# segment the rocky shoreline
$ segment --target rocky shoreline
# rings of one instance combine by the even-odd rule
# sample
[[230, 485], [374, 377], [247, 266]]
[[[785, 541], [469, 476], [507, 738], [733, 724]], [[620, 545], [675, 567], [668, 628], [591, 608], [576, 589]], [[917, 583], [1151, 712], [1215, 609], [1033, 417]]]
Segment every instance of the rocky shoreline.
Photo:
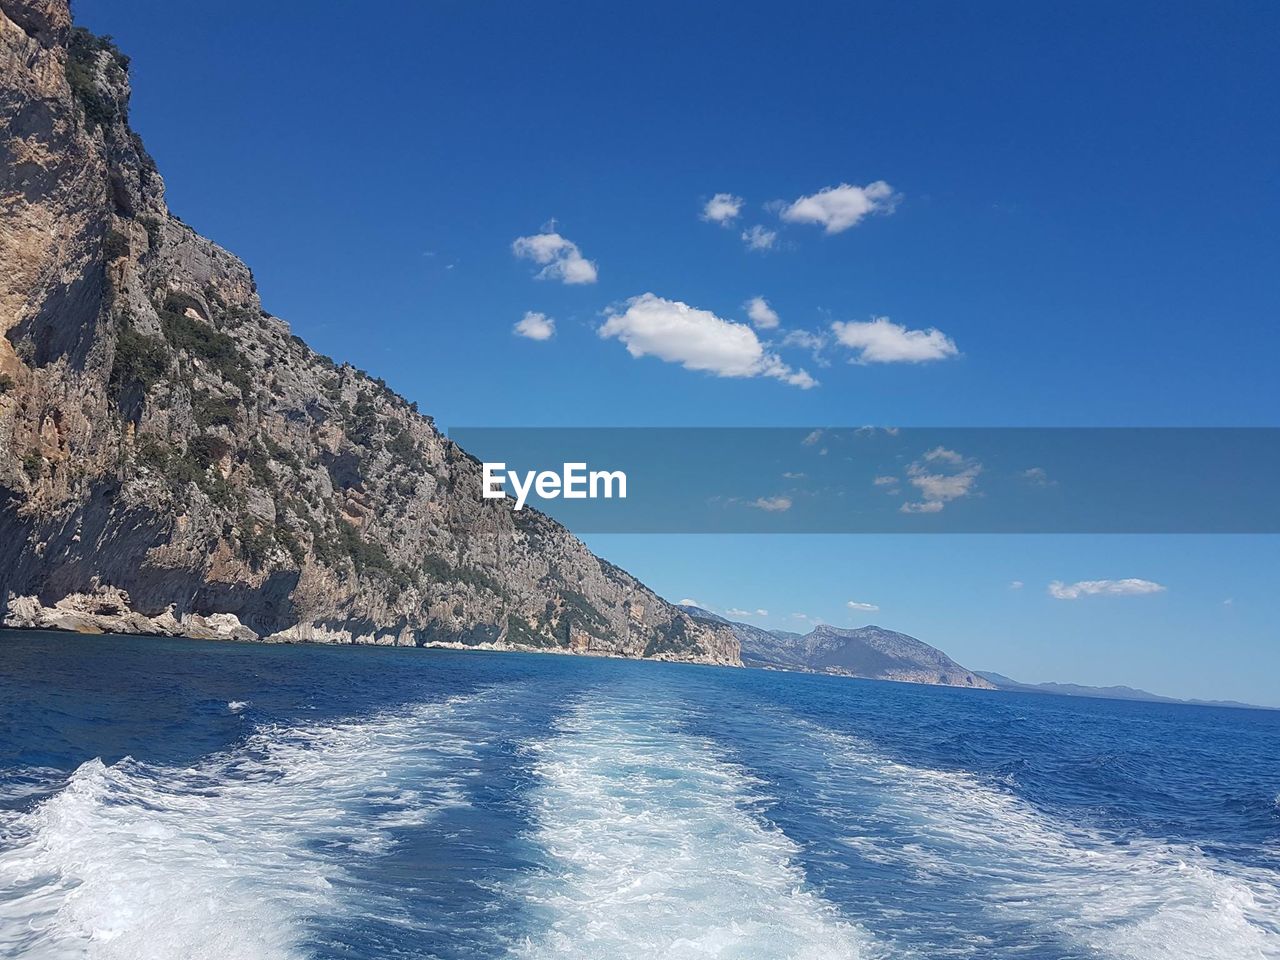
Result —
[[625, 659], [649, 659], [667, 662], [693, 662], [714, 666], [743, 667], [741, 660], [708, 658], [692, 661], [681, 655], [660, 654], [642, 658], [601, 650], [525, 645], [486, 641], [472, 643], [444, 640], [419, 640], [411, 634], [390, 632], [356, 633], [338, 627], [328, 629], [312, 624], [309, 629], [293, 628], [262, 636], [243, 624], [235, 614], [176, 614], [172, 608], [152, 617], [130, 609], [126, 592], [106, 586], [90, 594], [72, 594], [46, 607], [34, 596], [10, 598], [7, 615], [0, 625], [3, 629], [60, 632], [93, 635], [120, 635], [166, 637], [264, 644], [309, 644], [379, 646], [467, 651], [518, 652]]

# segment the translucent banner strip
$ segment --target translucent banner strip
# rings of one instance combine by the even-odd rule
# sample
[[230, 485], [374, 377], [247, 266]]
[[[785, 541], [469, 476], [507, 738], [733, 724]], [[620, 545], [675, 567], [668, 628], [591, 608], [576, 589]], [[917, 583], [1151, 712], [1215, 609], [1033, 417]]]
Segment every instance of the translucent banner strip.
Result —
[[[491, 493], [500, 486], [512, 499], [525, 490], [525, 508], [545, 511], [576, 532], [693, 533], [1280, 533], [1280, 428], [620, 428], [465, 428], [450, 430], [451, 438], [488, 467]], [[477, 471], [477, 486], [484, 485], [484, 472]], [[616, 474], [626, 477], [624, 493]]]

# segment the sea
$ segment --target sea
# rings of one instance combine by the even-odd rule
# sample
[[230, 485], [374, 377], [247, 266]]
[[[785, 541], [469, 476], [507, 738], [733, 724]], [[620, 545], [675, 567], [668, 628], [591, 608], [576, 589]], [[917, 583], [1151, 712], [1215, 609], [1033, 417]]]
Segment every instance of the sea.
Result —
[[0, 957], [13, 958], [133, 958], [223, 960], [450, 958], [943, 958], [1243, 960], [1280, 957], [1280, 712], [974, 690], [729, 668], [549, 655], [343, 646], [264, 645], [172, 639], [0, 631]]

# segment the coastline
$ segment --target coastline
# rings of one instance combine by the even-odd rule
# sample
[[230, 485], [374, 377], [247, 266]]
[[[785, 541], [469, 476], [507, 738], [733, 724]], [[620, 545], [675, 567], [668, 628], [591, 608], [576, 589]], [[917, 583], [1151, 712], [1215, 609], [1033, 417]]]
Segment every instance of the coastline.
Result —
[[362, 633], [317, 623], [300, 623], [272, 634], [260, 635], [242, 623], [234, 613], [174, 615], [172, 606], [154, 617], [130, 609], [127, 594], [114, 588], [101, 588], [95, 595], [73, 594], [50, 606], [42, 606], [36, 597], [12, 597], [0, 628], [18, 631], [175, 638], [253, 644], [387, 647], [547, 654], [744, 668], [743, 662], [707, 655], [699, 657], [676, 654], [666, 651], [637, 656], [613, 650], [588, 647], [580, 644], [563, 647], [512, 644], [501, 640], [470, 643], [454, 640], [418, 638], [411, 629]]
[[788, 669], [770, 665], [761, 666], [659, 654], [652, 656], [635, 656], [601, 650], [525, 646], [487, 641], [471, 644], [446, 639], [407, 643], [384, 639], [327, 640], [323, 639], [301, 639], [280, 634], [265, 636], [234, 636], [224, 632], [191, 630], [193, 620], [208, 621], [221, 615], [205, 618], [190, 615], [181, 621], [172, 620], [184, 628], [176, 632], [158, 630], [142, 631], [102, 627], [90, 624], [71, 625], [65, 622], [58, 625], [0, 623], [0, 629], [21, 633], [44, 633], [210, 641], [251, 646], [295, 646], [387, 648], [441, 650], [466, 653], [534, 654], [584, 658], [663, 663], [700, 667], [721, 667], [730, 669], [904, 686], [961, 690], [1005, 696], [1032, 696], [1038, 700], [1093, 701], [1104, 703], [1148, 704], [1154, 707], [1185, 707], [1217, 710], [1279, 712], [1280, 707], [1240, 703], [1212, 703], [1171, 699], [1149, 699], [1055, 694], [1050, 692], [984, 688], [889, 677], [869, 677], [810, 669]]

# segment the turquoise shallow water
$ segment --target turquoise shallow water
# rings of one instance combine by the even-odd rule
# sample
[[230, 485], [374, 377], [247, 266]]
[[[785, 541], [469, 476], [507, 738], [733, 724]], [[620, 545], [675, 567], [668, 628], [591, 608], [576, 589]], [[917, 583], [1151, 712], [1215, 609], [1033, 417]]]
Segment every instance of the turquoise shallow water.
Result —
[[1280, 958], [1280, 713], [960, 690], [731, 669], [531, 655], [333, 647], [294, 647], [0, 632], [0, 955], [31, 958], [761, 957], [1216, 958]]

